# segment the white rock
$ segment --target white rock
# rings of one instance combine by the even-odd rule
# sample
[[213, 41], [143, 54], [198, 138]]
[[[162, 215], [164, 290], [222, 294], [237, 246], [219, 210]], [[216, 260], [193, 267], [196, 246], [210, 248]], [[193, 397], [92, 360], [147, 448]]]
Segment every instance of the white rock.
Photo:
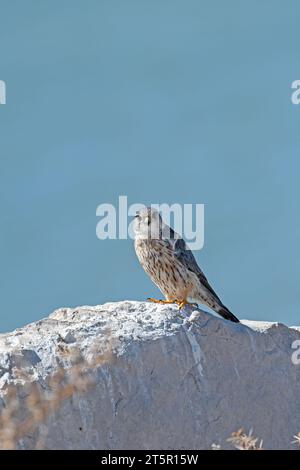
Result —
[[[25, 409], [26, 383], [39, 383], [47, 390], [47, 379], [60, 368], [70, 369], [70, 357], [64, 353], [64, 348], [76, 348], [88, 362], [113, 345], [114, 357], [109, 363], [90, 372], [96, 384], [85, 394], [76, 394], [64, 402], [58, 410], [40, 427], [45, 437], [44, 448], [56, 449], [209, 449], [213, 443], [224, 448], [232, 448], [226, 440], [232, 433], [242, 427], [247, 431], [253, 428], [253, 435], [263, 439], [263, 448], [276, 449], [297, 448], [291, 443], [294, 435], [300, 431], [300, 365], [294, 365], [291, 359], [293, 341], [300, 338], [299, 328], [291, 328], [275, 323], [245, 321], [241, 324], [236, 324], [195, 309], [179, 312], [177, 306], [166, 306], [149, 303], [124, 301], [91, 307], [61, 308], [47, 318], [10, 333], [0, 335], [0, 406], [7, 401], [7, 384], [21, 385], [18, 390], [21, 411]], [[35, 448], [37, 433], [31, 432], [18, 444], [23, 448]]]

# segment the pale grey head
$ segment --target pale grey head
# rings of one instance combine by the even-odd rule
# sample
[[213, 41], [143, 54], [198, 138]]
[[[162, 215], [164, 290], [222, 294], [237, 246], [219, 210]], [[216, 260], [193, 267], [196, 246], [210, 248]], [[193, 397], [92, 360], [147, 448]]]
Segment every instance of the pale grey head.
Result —
[[163, 225], [164, 225], [161, 217], [158, 211], [151, 207], [145, 207], [138, 211], [137, 212], [134, 221], [134, 228], [135, 238], [146, 239], [157, 239], [161, 238], [161, 234]]

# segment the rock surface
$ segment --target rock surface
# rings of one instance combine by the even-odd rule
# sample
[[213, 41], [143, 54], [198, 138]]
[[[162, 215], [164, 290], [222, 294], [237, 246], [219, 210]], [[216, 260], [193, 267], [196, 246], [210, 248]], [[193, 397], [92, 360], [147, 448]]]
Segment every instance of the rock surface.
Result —
[[299, 328], [288, 328], [282, 324], [245, 321], [235, 324], [201, 311], [196, 313], [189, 309], [179, 313], [177, 306], [167, 306], [141, 302], [124, 301], [91, 307], [63, 308], [56, 311], [47, 318], [7, 334], [0, 335], [0, 387], [1, 407], [8, 406], [8, 384], [18, 385], [19, 407], [25, 410], [26, 383], [36, 383], [47, 391], [49, 387], [47, 379], [60, 368], [70, 369], [70, 360], [64, 352], [65, 348], [78, 350], [87, 362], [102, 352], [113, 347], [113, 354], [109, 361], [89, 372], [95, 383], [85, 394], [76, 393], [65, 401], [40, 427], [38, 432], [31, 432], [19, 441], [19, 448], [35, 448], [39, 433], [43, 431], [45, 449], [209, 449], [214, 442], [224, 448], [233, 448], [226, 440], [232, 433], [242, 427], [247, 431], [253, 428], [253, 434], [263, 440], [263, 447], [270, 449], [294, 449], [293, 436], [300, 431], [300, 365], [292, 364], [292, 342], [300, 339]]

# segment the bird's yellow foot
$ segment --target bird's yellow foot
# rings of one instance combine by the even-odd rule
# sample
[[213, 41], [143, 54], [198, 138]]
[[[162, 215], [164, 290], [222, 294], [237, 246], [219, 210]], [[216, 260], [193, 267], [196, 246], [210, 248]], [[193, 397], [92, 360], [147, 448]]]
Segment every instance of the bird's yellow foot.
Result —
[[187, 303], [187, 301], [180, 301], [179, 303], [178, 301], [179, 310], [182, 310], [185, 306]]
[[190, 307], [197, 307], [199, 306], [195, 303], [190, 303], [185, 300], [177, 302], [176, 303], [178, 304], [179, 308], [179, 310], [182, 310], [187, 304]]
[[169, 300], [165, 300], [150, 298], [147, 299], [147, 300], [154, 303], [165, 304], [172, 304], [176, 302], [177, 301]]

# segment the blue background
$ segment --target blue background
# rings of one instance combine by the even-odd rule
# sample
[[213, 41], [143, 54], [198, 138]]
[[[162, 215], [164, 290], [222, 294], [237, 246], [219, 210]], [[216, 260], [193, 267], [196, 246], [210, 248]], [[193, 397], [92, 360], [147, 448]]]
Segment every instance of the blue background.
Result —
[[186, 0], [110, 0], [0, 1], [0, 78], [7, 83], [7, 104], [0, 107], [0, 136], [1, 292], [0, 331], [6, 331], [49, 314], [55, 308], [160, 295], [137, 262], [131, 240], [101, 241], [96, 238], [96, 206], [104, 202], [117, 204], [119, 195], [128, 195], [128, 203], [205, 203], [205, 246], [196, 256], [209, 280], [227, 306], [240, 318], [278, 321], [299, 325], [299, 141], [300, 107], [291, 103], [291, 82], [300, 78], [299, 25], [300, 5], [298, 1], [258, 0]]

